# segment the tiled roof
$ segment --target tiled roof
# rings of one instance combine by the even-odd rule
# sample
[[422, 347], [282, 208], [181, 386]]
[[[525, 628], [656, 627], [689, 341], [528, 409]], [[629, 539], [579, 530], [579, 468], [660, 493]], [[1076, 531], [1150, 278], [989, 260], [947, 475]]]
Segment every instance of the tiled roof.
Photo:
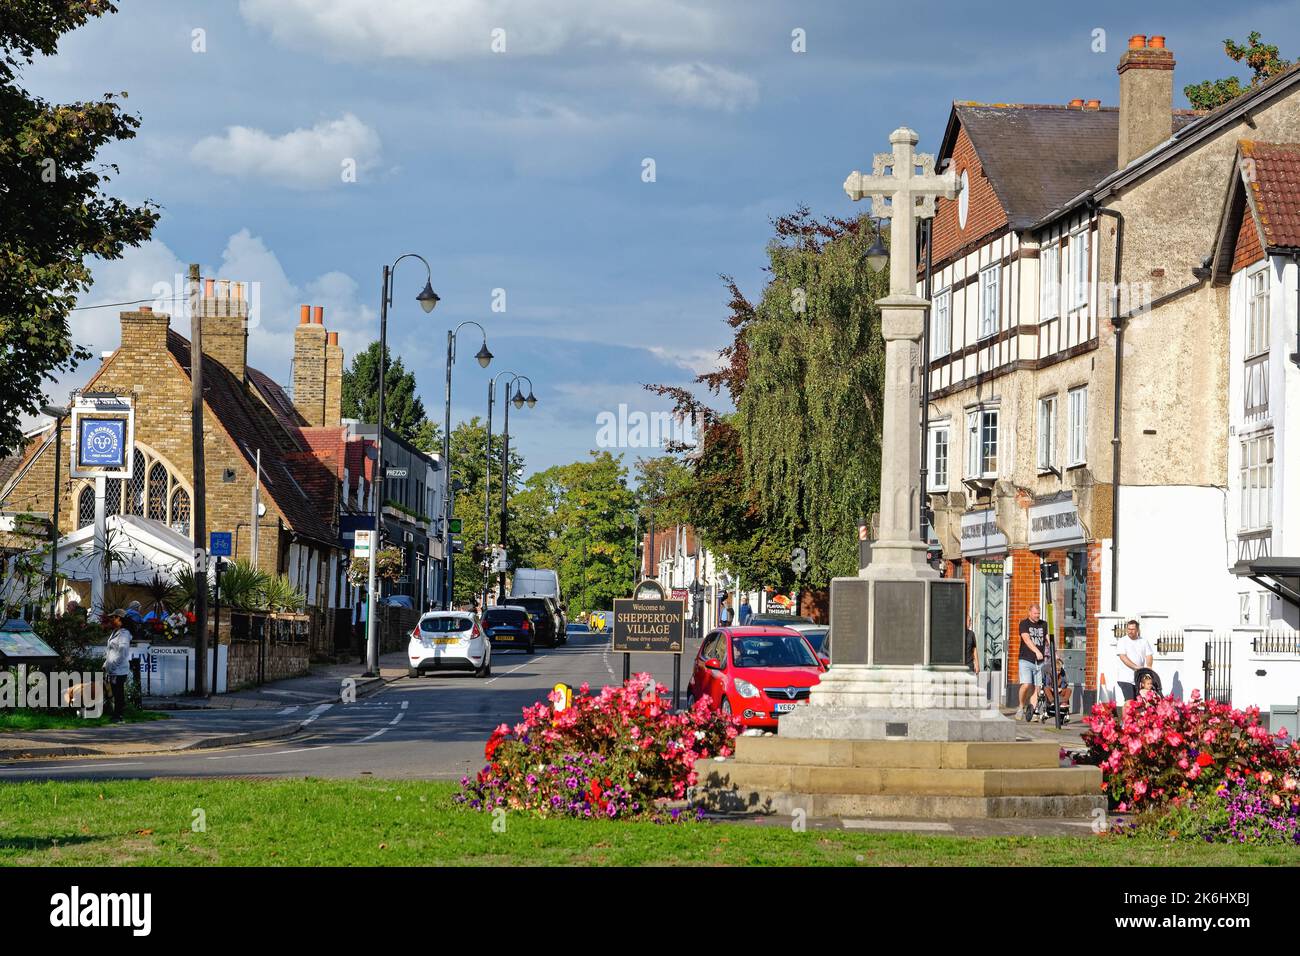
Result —
[[[984, 171], [1014, 230], [1027, 228], [1116, 171], [1118, 159], [1119, 108], [1082, 109], [1050, 104], [983, 104], [955, 102], [952, 115], [964, 127], [978, 155]], [[1180, 109], [1172, 113], [1175, 132], [1203, 115]], [[955, 140], [955, 124], [950, 123], [941, 154], [946, 156]]]
[[[203, 367], [205, 401], [246, 459], [251, 469], [255, 466], [256, 454], [260, 449], [263, 486], [292, 530], [308, 538], [324, 544], [336, 544], [339, 536], [331, 524], [333, 510], [307, 490], [333, 480], [331, 474], [264, 401], [254, 395], [222, 365], [211, 361]], [[189, 373], [191, 356], [190, 341], [173, 330], [168, 330], [168, 348], [182, 369]], [[250, 380], [254, 374], [264, 379], [264, 374], [249, 368]]]
[[1257, 220], [1262, 228], [1264, 245], [1269, 248], [1300, 249], [1300, 144], [1270, 143], [1242, 140], [1239, 144], [1243, 159], [1242, 176], [1250, 193]]
[[246, 370], [249, 382], [261, 398], [281, 422], [285, 429], [290, 431], [307, 424], [281, 386], [260, 370], [249, 367]]

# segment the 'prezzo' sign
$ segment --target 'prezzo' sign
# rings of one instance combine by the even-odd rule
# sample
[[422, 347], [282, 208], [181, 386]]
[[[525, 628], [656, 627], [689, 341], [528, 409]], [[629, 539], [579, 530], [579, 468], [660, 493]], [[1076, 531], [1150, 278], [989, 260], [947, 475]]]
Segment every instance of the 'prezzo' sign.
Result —
[[1029, 509], [1028, 542], [1031, 548], [1039, 548], [1044, 546], [1078, 543], [1085, 541], [1076, 505], [1071, 497], [1055, 501], [1031, 505]]
[[964, 513], [961, 518], [961, 550], [963, 555], [999, 554], [1006, 552], [1008, 542], [1005, 534], [997, 525], [995, 512], [992, 508]]

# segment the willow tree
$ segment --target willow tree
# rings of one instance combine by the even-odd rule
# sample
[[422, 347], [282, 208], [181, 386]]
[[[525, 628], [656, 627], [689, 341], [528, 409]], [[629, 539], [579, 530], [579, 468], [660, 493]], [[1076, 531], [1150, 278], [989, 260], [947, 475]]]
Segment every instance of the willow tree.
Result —
[[776, 222], [777, 234], [768, 247], [770, 280], [744, 333], [747, 353], [746, 383], [737, 403], [738, 429], [746, 482], [771, 533], [807, 550], [806, 584], [823, 587], [833, 577], [857, 572], [856, 523], [877, 506], [879, 490], [884, 349], [876, 300], [887, 293], [888, 272], [872, 273], [863, 256], [874, 234], [867, 220], [815, 219], [803, 208]]

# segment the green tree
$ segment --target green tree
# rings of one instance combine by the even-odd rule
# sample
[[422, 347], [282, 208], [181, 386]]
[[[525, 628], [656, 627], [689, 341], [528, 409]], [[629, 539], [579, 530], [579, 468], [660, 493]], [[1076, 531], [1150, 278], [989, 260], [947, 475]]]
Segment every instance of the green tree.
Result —
[[[386, 365], [385, 386], [385, 425], [395, 433], [425, 450], [418, 441], [440, 440], [438, 429], [428, 422], [423, 404], [417, 393], [414, 375], [406, 370], [401, 359], [393, 360], [389, 349]], [[379, 345], [377, 341], [354, 357], [350, 367], [344, 370], [342, 390], [342, 410], [344, 417], [372, 423], [378, 419], [379, 362]]]
[[20, 82], [23, 68], [40, 56], [54, 56], [60, 36], [94, 18], [117, 11], [107, 0], [6, 0], [0, 15], [0, 220], [5, 226], [0, 232], [0, 457], [22, 447], [22, 418], [35, 414], [46, 400], [42, 386], [58, 372], [70, 371], [90, 354], [73, 342], [67, 319], [79, 296], [92, 286], [87, 258], [117, 259], [125, 248], [147, 240], [159, 215], [151, 202], [135, 207], [107, 195], [102, 188], [118, 167], [94, 162], [101, 147], [134, 137], [139, 120], [122, 112], [117, 102], [125, 93], [87, 102], [55, 105], [29, 93]]
[[412, 444], [421, 451], [427, 454], [437, 454], [442, 452], [442, 438], [440, 425], [426, 417], [418, 426], [412, 439]]
[[652, 514], [657, 528], [663, 528], [673, 524], [687, 522], [682, 494], [692, 481], [689, 467], [675, 455], [665, 455], [651, 458], [638, 458], [635, 465], [637, 506], [643, 521], [647, 521]]
[[520, 566], [556, 569], [571, 614], [592, 609], [610, 608], [613, 599], [628, 596], [636, 580], [635, 525], [636, 494], [627, 487], [627, 471], [620, 458], [605, 451], [591, 452], [591, 460], [556, 466], [531, 476], [519, 494], [521, 547]]
[[[462, 519], [462, 539], [465, 545], [464, 553], [455, 556], [454, 599], [458, 603], [472, 601], [483, 592], [487, 578], [482, 566], [485, 511], [485, 491], [490, 491], [491, 539], [494, 543], [499, 536], [501, 437], [499, 433], [492, 434], [490, 488], [486, 488], [486, 428], [484, 420], [476, 416], [466, 422], [460, 422], [452, 431], [450, 442], [452, 464], [451, 479], [461, 483], [454, 500], [454, 515]], [[524, 465], [522, 456], [513, 446], [510, 452], [510, 469], [512, 488], [520, 482]], [[513, 499], [510, 522], [514, 528]], [[507, 542], [508, 553], [513, 554], [515, 549]]]
[[1193, 108], [1201, 110], [1214, 109], [1232, 100], [1290, 67], [1292, 62], [1281, 59], [1278, 48], [1274, 45], [1261, 43], [1261, 33], [1253, 30], [1248, 36], [1246, 45], [1241, 45], [1228, 38], [1224, 40], [1225, 54], [1235, 62], [1244, 62], [1253, 71], [1249, 86], [1244, 86], [1236, 75], [1216, 80], [1208, 80], [1184, 87], [1184, 92]]

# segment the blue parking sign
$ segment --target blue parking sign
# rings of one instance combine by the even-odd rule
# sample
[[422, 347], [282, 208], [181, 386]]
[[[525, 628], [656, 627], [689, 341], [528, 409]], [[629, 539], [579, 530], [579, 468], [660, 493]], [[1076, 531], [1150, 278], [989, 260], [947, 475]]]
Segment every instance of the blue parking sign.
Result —
[[79, 421], [79, 437], [78, 444], [79, 466], [87, 467], [125, 468], [125, 450], [126, 420], [122, 418], [102, 418], [82, 417]]
[[232, 533], [228, 532], [210, 532], [210, 555], [214, 557], [230, 557], [232, 554]]

